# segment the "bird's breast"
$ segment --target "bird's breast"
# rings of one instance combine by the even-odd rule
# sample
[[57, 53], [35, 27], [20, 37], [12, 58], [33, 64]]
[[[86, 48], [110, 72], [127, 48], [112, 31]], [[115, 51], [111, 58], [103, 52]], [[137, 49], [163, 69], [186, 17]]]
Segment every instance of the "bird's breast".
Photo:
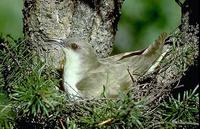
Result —
[[83, 76], [82, 74], [82, 70], [83, 68], [81, 66], [81, 60], [78, 54], [77, 54], [73, 52], [70, 52], [66, 54], [68, 55], [65, 60], [64, 67], [63, 79], [65, 91], [68, 91], [68, 93], [74, 95], [78, 95], [78, 90], [76, 86], [77, 83], [81, 80]]

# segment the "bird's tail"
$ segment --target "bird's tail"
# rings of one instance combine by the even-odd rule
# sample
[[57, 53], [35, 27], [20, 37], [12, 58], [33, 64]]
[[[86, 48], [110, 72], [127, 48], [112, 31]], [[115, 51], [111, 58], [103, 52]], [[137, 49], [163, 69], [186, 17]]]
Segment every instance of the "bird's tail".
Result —
[[156, 53], [161, 52], [163, 47], [165, 43], [166, 38], [167, 40], [168, 34], [167, 33], [163, 33], [157, 38], [159, 39], [155, 40], [155, 42], [148, 47], [142, 54], [145, 56], [150, 56], [155, 54]]

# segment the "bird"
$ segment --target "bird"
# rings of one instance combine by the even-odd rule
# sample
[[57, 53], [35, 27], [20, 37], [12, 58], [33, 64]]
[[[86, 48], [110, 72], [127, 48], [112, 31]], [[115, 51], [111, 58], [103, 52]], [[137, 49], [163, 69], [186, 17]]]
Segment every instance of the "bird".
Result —
[[155, 42], [145, 49], [136, 51], [128, 52], [123, 53], [107, 57], [108, 58], [98, 58], [91, 44], [85, 40], [77, 38], [75, 39], [68, 39], [54, 40], [62, 46], [62, 49], [65, 56], [63, 63], [63, 84], [64, 90], [68, 93], [70, 100], [85, 99], [89, 99], [105, 97], [108, 98], [117, 98], [120, 92], [125, 92], [129, 90], [133, 83], [133, 78], [136, 78], [145, 74], [161, 55], [162, 51], [165, 41], [168, 36], [168, 33], [162, 33]]

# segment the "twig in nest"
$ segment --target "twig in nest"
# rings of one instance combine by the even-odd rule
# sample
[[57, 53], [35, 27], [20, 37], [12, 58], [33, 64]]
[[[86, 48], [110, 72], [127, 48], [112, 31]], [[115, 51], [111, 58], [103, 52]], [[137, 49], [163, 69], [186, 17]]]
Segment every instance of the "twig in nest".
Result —
[[98, 124], [98, 126], [101, 126], [106, 124], [110, 124], [113, 120], [113, 118], [109, 118], [111, 119], [108, 119]]
[[130, 72], [129, 67], [127, 70], [130, 76], [133, 83], [136, 82], [136, 78], [134, 78]]
[[63, 129], [65, 129], [64, 125], [61, 118], [60, 120], [59, 118], [59, 121]]

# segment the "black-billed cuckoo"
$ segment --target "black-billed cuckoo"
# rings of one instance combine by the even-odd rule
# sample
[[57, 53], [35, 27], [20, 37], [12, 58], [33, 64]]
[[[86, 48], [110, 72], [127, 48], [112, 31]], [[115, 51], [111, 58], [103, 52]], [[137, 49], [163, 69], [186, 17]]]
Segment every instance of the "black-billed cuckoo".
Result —
[[133, 77], [141, 76], [147, 72], [150, 68], [157, 60], [161, 55], [162, 49], [166, 38], [168, 34], [164, 33], [159, 36], [157, 40], [146, 49], [140, 51], [130, 52], [120, 54], [101, 59], [98, 59], [94, 52], [94, 48], [88, 42], [79, 39], [75, 40], [54, 40], [63, 46], [62, 47], [65, 56], [63, 70], [63, 74], [64, 90], [69, 93], [70, 98], [74, 99], [81, 98], [97, 98], [103, 95], [110, 98], [115, 98], [118, 96], [119, 92], [128, 90], [130, 86], [132, 86]]

